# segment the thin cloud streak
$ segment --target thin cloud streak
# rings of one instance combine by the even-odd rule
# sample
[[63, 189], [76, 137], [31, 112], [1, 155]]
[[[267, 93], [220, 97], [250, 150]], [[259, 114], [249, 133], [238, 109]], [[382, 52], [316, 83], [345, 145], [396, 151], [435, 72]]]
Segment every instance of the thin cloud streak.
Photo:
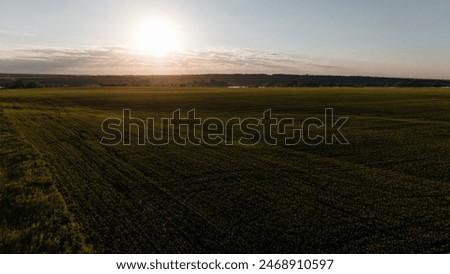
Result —
[[8, 36], [31, 37], [33, 38], [36, 37], [36, 34], [24, 32], [15, 31], [7, 30], [0, 30], [0, 37], [3, 36]]

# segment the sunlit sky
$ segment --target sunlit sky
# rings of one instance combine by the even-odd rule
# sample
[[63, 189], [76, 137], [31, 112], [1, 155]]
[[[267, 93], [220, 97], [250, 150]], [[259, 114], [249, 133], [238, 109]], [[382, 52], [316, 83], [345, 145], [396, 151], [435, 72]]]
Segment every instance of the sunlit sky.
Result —
[[211, 73], [281, 73], [298, 74], [390, 76], [450, 79], [450, 0], [280, 0], [276, 1], [262, 0], [185, 0], [170, 1], [138, 0], [70, 0], [1, 0], [0, 5], [0, 73], [118, 74], [188, 74]]

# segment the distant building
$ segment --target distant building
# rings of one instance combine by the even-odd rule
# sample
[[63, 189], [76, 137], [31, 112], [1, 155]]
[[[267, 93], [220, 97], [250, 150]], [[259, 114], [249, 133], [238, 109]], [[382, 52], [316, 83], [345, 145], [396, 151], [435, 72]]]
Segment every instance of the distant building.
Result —
[[228, 86], [228, 88], [236, 89], [243, 88], [249, 88], [246, 86]]

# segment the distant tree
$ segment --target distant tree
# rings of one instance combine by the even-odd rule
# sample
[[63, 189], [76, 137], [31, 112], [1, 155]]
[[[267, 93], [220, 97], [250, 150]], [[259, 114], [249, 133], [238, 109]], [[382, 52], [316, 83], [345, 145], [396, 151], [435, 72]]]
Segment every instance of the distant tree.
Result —
[[25, 81], [18, 79], [20, 80], [16, 80], [6, 85], [5, 87], [11, 89], [23, 89], [28, 88], [26, 89], [37, 88], [42, 88], [45, 86], [41, 84], [42, 83], [32, 81], [30, 82], [23, 82]]
[[218, 81], [214, 79], [213, 79], [209, 82], [209, 86], [218, 87], [226, 87], [230, 85], [226, 82], [222, 81]]
[[17, 80], [11, 83], [8, 87], [12, 89], [21, 89], [26, 87], [25, 83], [21, 80], [19, 80], [21, 79]]
[[26, 84], [26, 88], [43, 88], [43, 85], [37, 82], [31, 81], [33, 82], [29, 82]]

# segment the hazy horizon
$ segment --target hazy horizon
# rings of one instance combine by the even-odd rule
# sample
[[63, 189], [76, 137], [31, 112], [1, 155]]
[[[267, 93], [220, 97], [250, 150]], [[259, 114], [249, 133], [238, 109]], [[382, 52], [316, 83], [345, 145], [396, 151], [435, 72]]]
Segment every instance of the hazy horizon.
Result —
[[0, 9], [4, 12], [0, 29], [0, 73], [102, 75], [177, 75], [200, 74], [294, 74], [393, 77], [431, 79], [450, 79], [450, 31], [450, 2], [445, 0], [422, 1], [418, 0], [406, 1], [399, 0], [391, 1], [328, 1], [232, 1], [127, 1], [120, 0], [84, 1], [7, 1], [0, 2]]
[[446, 79], [447, 78], [413, 77], [392, 76], [374, 75], [354, 75], [322, 74], [300, 74], [278, 73], [216, 73], [204, 73], [182, 74], [117, 74], [113, 73], [107, 74], [94, 74], [80, 73], [82, 74], [74, 73], [32, 73], [0, 72], [0, 75], [27, 75], [34, 76], [32, 75], [41, 76], [72, 76], [101, 77], [109, 77], [107, 76], [116, 77], [162, 77], [166, 76], [170, 77], [185, 76], [192, 76], [215, 75], [266, 75], [270, 76], [277, 75], [305, 76], [320, 77], [352, 77], [359, 78], [357, 77], [365, 78], [363, 77], [376, 78], [388, 78], [401, 79], [424, 80], [450, 81], [450, 78]]

